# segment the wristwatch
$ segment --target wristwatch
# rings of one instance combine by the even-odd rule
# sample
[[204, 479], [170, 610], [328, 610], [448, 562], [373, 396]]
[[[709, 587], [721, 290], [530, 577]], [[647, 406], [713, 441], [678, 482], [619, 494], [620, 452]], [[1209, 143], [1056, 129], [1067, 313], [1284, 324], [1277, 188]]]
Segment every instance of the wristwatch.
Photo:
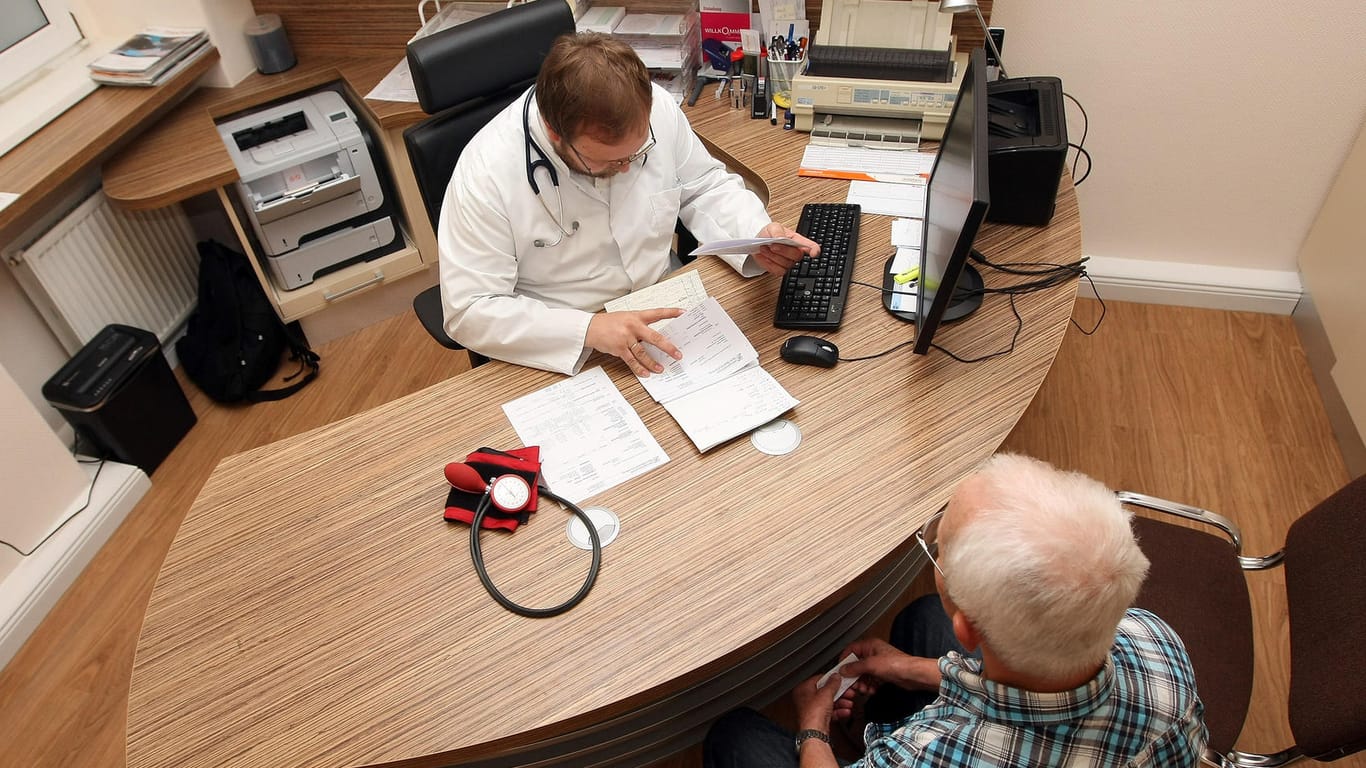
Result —
[[806, 729], [797, 733], [795, 739], [795, 750], [800, 757], [801, 748], [804, 742], [810, 739], [817, 739], [829, 745], [831, 742], [830, 736], [825, 732], [815, 729]]

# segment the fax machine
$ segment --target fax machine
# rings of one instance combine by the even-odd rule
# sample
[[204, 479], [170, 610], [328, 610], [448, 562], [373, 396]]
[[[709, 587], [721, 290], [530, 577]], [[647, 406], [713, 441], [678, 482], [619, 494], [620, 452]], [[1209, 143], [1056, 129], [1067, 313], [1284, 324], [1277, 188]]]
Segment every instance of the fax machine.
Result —
[[900, 149], [916, 149], [921, 139], [941, 140], [966, 68], [967, 55], [955, 53], [955, 42], [951, 34], [952, 15], [939, 13], [939, 3], [926, 0], [826, 0], [822, 5], [822, 20], [813, 45], [809, 48], [807, 71], [792, 78], [794, 128], [812, 133], [812, 144]]
[[217, 127], [240, 176], [236, 186], [242, 205], [263, 250], [272, 279], [284, 291], [310, 284], [317, 276], [358, 261], [368, 260], [403, 247], [391, 201], [386, 199], [387, 178], [382, 177], [383, 164], [377, 164], [354, 111], [336, 91], [321, 91], [220, 123]]

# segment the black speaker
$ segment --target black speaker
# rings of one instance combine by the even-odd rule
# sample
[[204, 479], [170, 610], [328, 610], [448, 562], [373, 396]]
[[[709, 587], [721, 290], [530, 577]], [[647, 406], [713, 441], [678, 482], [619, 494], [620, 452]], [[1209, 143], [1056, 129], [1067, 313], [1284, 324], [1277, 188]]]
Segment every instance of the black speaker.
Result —
[[1000, 223], [1041, 226], [1048, 224], [1054, 213], [1057, 192], [1068, 149], [1061, 81], [1055, 77], [1031, 77], [992, 81], [988, 85], [989, 133], [988, 140], [988, 168], [991, 202], [986, 219]]

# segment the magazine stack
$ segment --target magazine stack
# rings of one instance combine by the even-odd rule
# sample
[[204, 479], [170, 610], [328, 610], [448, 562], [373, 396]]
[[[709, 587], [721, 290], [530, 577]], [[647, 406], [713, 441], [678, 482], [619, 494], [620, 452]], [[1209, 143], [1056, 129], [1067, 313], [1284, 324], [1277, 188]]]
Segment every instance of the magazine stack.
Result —
[[89, 64], [92, 79], [101, 83], [117, 85], [154, 86], [187, 67], [210, 49], [210, 43], [204, 29], [192, 28], [150, 27], [138, 33], [110, 52], [98, 58]]

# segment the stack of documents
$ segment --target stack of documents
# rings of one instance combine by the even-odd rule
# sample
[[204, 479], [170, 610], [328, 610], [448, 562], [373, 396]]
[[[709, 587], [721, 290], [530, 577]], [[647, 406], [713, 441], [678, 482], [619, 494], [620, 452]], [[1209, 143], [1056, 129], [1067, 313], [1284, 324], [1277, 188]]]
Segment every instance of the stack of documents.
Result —
[[716, 299], [709, 297], [700, 304], [669, 323], [662, 332], [682, 353], [683, 360], [675, 360], [647, 344], [647, 352], [663, 366], [665, 370], [639, 379], [646, 391], [670, 413], [699, 450], [704, 452], [729, 439], [744, 434], [780, 416], [799, 403], [758, 362], [758, 354]]
[[99, 57], [88, 65], [92, 79], [102, 83], [120, 85], [153, 86], [182, 70], [207, 52], [211, 46], [204, 29], [193, 28], [150, 27], [135, 35], [109, 53]]
[[[768, 423], [799, 403], [758, 364], [758, 354], [715, 299], [707, 296], [696, 270], [691, 270], [608, 303], [606, 311], [624, 311], [668, 307], [686, 308], [684, 315], [652, 324], [682, 351], [684, 360], [676, 361], [650, 346], [646, 347], [665, 367], [665, 372], [640, 379], [642, 385], [676, 420], [701, 453]], [[523, 445], [541, 447], [543, 477], [555, 492], [577, 503], [667, 462], [669, 458], [600, 366], [504, 404], [503, 409]]]
[[625, 15], [625, 7], [595, 6], [588, 10], [576, 20], [576, 31], [581, 32], [593, 32], [605, 34], [612, 34]]
[[837, 147], [814, 144], [806, 146], [797, 175], [802, 176], [923, 185], [928, 181], [937, 153], [906, 150], [891, 150], [862, 147]]
[[686, 13], [626, 13], [616, 22], [611, 34], [631, 46], [651, 72], [652, 78], [672, 94], [679, 104], [692, 89], [701, 57], [700, 15], [695, 9]]
[[664, 45], [677, 44], [688, 30], [684, 14], [666, 14], [632, 13], [623, 16], [613, 29], [614, 36], [621, 38], [633, 46], [639, 45]]
[[668, 462], [667, 455], [601, 367], [596, 367], [505, 404], [502, 408], [524, 446], [540, 446], [544, 480], [555, 493], [577, 504], [614, 486]]
[[665, 367], [663, 372], [638, 379], [649, 394], [669, 412], [701, 452], [765, 424], [798, 404], [758, 363], [758, 354], [716, 299], [707, 295], [696, 270], [690, 270], [607, 303], [606, 311], [621, 311], [676, 307], [687, 311], [679, 317], [658, 322], [652, 325], [682, 351], [683, 360], [675, 360], [647, 344], [647, 352]]

